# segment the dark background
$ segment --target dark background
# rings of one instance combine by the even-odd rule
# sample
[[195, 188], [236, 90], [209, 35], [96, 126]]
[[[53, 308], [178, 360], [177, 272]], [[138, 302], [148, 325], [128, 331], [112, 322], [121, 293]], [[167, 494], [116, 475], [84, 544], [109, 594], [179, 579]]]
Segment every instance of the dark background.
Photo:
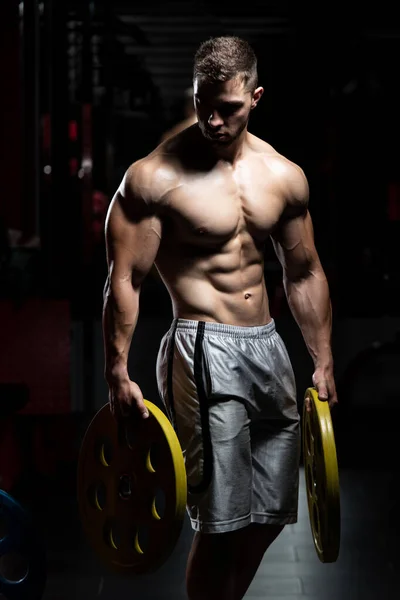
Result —
[[[333, 346], [339, 405], [333, 415], [342, 486], [344, 540], [341, 558], [329, 572], [333, 585], [318, 588], [317, 582], [327, 577], [314, 553], [291, 574], [300, 584], [257, 598], [393, 598], [398, 596], [399, 542], [397, 481], [399, 453], [397, 441], [400, 412], [400, 280], [398, 267], [400, 218], [399, 93], [400, 24], [392, 4], [385, 0], [367, 7], [364, 3], [250, 2], [235, 5], [227, 1], [131, 2], [127, 0], [30, 0], [23, 2], [3, 0], [0, 5], [0, 344], [0, 486], [31, 511], [43, 534], [48, 551], [47, 599], [132, 597], [157, 599], [184, 597], [184, 565], [191, 534], [187, 524], [174, 558], [159, 574], [139, 584], [110, 576], [89, 550], [78, 520], [75, 488], [77, 456], [84, 431], [94, 413], [107, 401], [101, 331], [102, 294], [106, 273], [103, 227], [106, 210], [127, 166], [153, 149], [164, 132], [183, 117], [183, 93], [191, 84], [192, 61], [197, 46], [210, 35], [233, 34], [245, 37], [255, 48], [259, 61], [259, 81], [266, 91], [251, 119], [249, 129], [303, 168], [309, 181], [316, 244], [330, 284], [333, 309]], [[159, 343], [173, 318], [168, 293], [152, 271], [142, 290], [139, 321], [131, 349], [130, 372], [148, 398], [158, 403], [154, 366]], [[300, 411], [306, 387], [311, 384], [312, 364], [282, 292], [281, 269], [271, 247], [266, 248], [265, 274], [273, 315], [291, 356], [297, 380]], [[300, 524], [298, 530], [310, 544], [309, 524]], [[376, 571], [376, 584], [366, 583]]]

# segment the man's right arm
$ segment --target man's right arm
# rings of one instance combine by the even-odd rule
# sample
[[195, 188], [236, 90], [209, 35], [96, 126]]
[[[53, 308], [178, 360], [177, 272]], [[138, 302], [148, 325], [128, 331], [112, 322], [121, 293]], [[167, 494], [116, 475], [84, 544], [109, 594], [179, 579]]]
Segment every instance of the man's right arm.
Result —
[[[150, 196], [151, 175], [146, 167], [135, 163], [127, 172], [109, 207], [105, 226], [108, 273], [104, 291], [103, 318], [103, 335], [105, 355], [105, 377], [110, 389], [126, 386], [129, 381], [127, 364], [129, 351], [139, 314], [139, 299], [142, 282], [152, 267], [157, 254], [161, 238], [162, 227], [155, 205]], [[132, 404], [130, 400], [116, 397], [117, 401]]]

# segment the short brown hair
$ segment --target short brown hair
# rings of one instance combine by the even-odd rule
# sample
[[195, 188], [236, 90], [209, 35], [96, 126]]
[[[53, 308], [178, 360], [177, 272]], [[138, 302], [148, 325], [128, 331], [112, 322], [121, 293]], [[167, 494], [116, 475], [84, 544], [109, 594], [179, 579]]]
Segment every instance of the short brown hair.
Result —
[[258, 81], [257, 66], [257, 58], [253, 49], [247, 41], [241, 38], [234, 36], [221, 36], [211, 38], [203, 42], [195, 53], [193, 72], [193, 77], [205, 81], [212, 83], [228, 81], [237, 77], [240, 77], [244, 83], [247, 91], [254, 92], [257, 86]]

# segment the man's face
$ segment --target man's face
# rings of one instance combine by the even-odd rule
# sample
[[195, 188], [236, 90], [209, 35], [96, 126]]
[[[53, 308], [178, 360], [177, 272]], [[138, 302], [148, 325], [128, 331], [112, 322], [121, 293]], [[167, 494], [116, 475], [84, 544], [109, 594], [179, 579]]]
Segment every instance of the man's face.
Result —
[[194, 83], [194, 102], [199, 126], [205, 138], [210, 141], [213, 145], [222, 146], [228, 145], [238, 138], [248, 123], [251, 109], [255, 107], [262, 92], [262, 88], [258, 88], [253, 94], [245, 89], [244, 84], [240, 79], [234, 79], [219, 83], [208, 83], [202, 82], [195, 78]]

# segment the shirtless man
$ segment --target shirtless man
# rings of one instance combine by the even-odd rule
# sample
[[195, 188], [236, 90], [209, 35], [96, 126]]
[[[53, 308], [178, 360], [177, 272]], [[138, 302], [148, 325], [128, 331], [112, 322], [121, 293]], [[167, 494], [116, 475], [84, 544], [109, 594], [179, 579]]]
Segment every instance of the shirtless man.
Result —
[[327, 281], [314, 244], [312, 223], [308, 209], [309, 189], [303, 170], [247, 130], [250, 113], [255, 109], [264, 91], [257, 81], [257, 59], [247, 42], [235, 37], [224, 36], [205, 41], [198, 49], [194, 63], [194, 95], [198, 122], [165, 142], [129, 168], [111, 204], [106, 223], [107, 254], [109, 270], [104, 299], [105, 378], [109, 385], [111, 410], [117, 418], [133, 410], [139, 417], [147, 418], [142, 391], [129, 376], [127, 368], [128, 353], [139, 314], [139, 298], [142, 283], [154, 262], [173, 302], [173, 322], [161, 342], [156, 366], [159, 392], [178, 435], [185, 458], [188, 483], [188, 512], [195, 532], [187, 566], [187, 591], [189, 600], [240, 600], [245, 594], [267, 549], [286, 525], [297, 521], [300, 426], [293, 372], [288, 354], [271, 316], [264, 278], [263, 249], [270, 235], [283, 269], [283, 280], [288, 301], [315, 365], [313, 383], [331, 408], [337, 403], [331, 347], [331, 307]]

